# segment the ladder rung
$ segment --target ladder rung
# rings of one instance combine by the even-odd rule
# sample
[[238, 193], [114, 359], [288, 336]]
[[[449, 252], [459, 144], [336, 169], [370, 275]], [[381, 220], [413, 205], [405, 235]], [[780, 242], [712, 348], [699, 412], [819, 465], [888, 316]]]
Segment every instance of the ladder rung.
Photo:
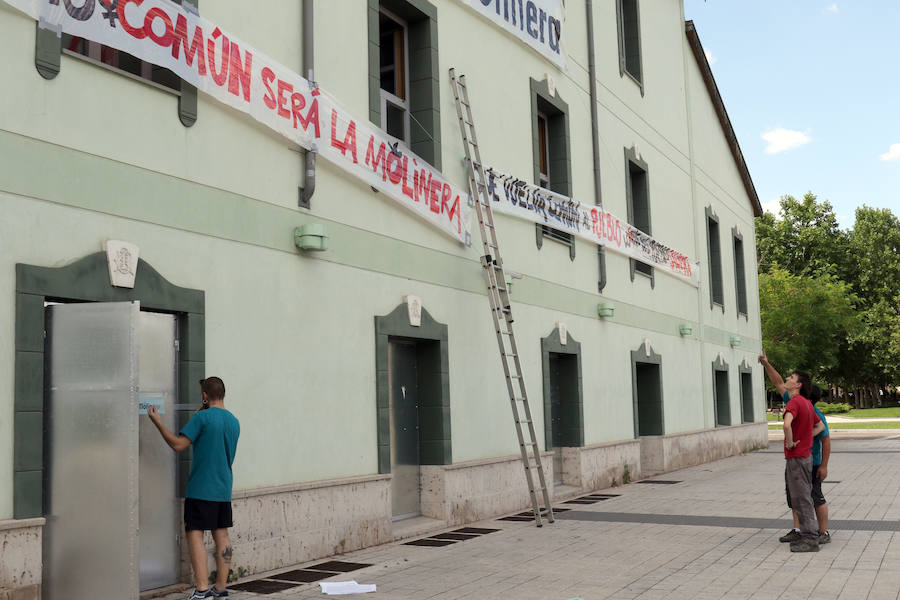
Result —
[[528, 419], [524, 419], [526, 420], [520, 420], [516, 422], [519, 424], [528, 424], [532, 423], [532, 420]]

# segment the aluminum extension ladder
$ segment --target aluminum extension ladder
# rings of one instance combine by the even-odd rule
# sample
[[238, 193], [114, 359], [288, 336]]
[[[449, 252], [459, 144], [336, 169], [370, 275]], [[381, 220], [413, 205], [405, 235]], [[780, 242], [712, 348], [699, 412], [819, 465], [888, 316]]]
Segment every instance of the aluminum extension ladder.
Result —
[[[522, 463], [524, 467], [536, 525], [542, 527], [542, 514], [535, 488], [535, 470], [544, 505], [543, 515], [552, 523], [554, 518], [527, 395], [514, 333], [512, 312], [509, 291], [498, 244], [492, 209], [479, 149], [464, 75], [456, 76], [455, 69], [450, 68], [450, 75], [465, 153], [470, 192], [475, 202], [483, 247], [482, 265], [486, 277], [492, 316], [519, 443]], [[523, 424], [527, 426], [527, 440], [523, 434]]]

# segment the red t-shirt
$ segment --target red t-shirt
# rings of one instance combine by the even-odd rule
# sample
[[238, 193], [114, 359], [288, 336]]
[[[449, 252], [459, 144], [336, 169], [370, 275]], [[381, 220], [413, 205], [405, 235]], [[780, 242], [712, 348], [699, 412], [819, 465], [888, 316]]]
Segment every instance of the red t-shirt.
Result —
[[811, 401], [798, 394], [789, 400], [785, 408], [785, 413], [790, 412], [793, 416], [791, 426], [793, 441], [797, 444], [791, 451], [785, 447], [785, 458], [804, 458], [810, 456], [813, 438], [812, 431], [814, 425], [820, 421], [814, 410]]

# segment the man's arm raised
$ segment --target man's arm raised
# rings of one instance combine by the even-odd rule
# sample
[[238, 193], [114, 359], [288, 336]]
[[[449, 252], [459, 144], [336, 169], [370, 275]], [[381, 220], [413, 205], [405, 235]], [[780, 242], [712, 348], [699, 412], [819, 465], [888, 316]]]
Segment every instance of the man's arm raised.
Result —
[[188, 448], [191, 444], [191, 440], [183, 435], [176, 435], [169, 430], [163, 423], [156, 407], [151, 405], [148, 409], [148, 416], [159, 431], [166, 442], [174, 451], [179, 452]]
[[758, 360], [763, 366], [766, 373], [770, 381], [776, 388], [780, 396], [784, 396], [785, 388], [784, 381], [780, 374], [779, 374], [769, 362], [764, 349], [763, 349], [762, 354], [759, 355]]

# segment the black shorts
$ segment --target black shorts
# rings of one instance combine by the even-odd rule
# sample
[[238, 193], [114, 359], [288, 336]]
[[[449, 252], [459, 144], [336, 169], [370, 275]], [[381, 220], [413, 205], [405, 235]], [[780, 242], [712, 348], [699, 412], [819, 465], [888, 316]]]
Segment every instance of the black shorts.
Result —
[[232, 508], [230, 502], [209, 501], [190, 498], [185, 498], [184, 505], [184, 517], [185, 531], [198, 530], [202, 531], [229, 528], [233, 526], [232, 515]]
[[[819, 465], [814, 465], [812, 469], [812, 475], [811, 496], [814, 506], [818, 507], [827, 503], [822, 491], [822, 482], [818, 476]], [[787, 504], [789, 508], [793, 508], [791, 503], [790, 492], [786, 489]]]

